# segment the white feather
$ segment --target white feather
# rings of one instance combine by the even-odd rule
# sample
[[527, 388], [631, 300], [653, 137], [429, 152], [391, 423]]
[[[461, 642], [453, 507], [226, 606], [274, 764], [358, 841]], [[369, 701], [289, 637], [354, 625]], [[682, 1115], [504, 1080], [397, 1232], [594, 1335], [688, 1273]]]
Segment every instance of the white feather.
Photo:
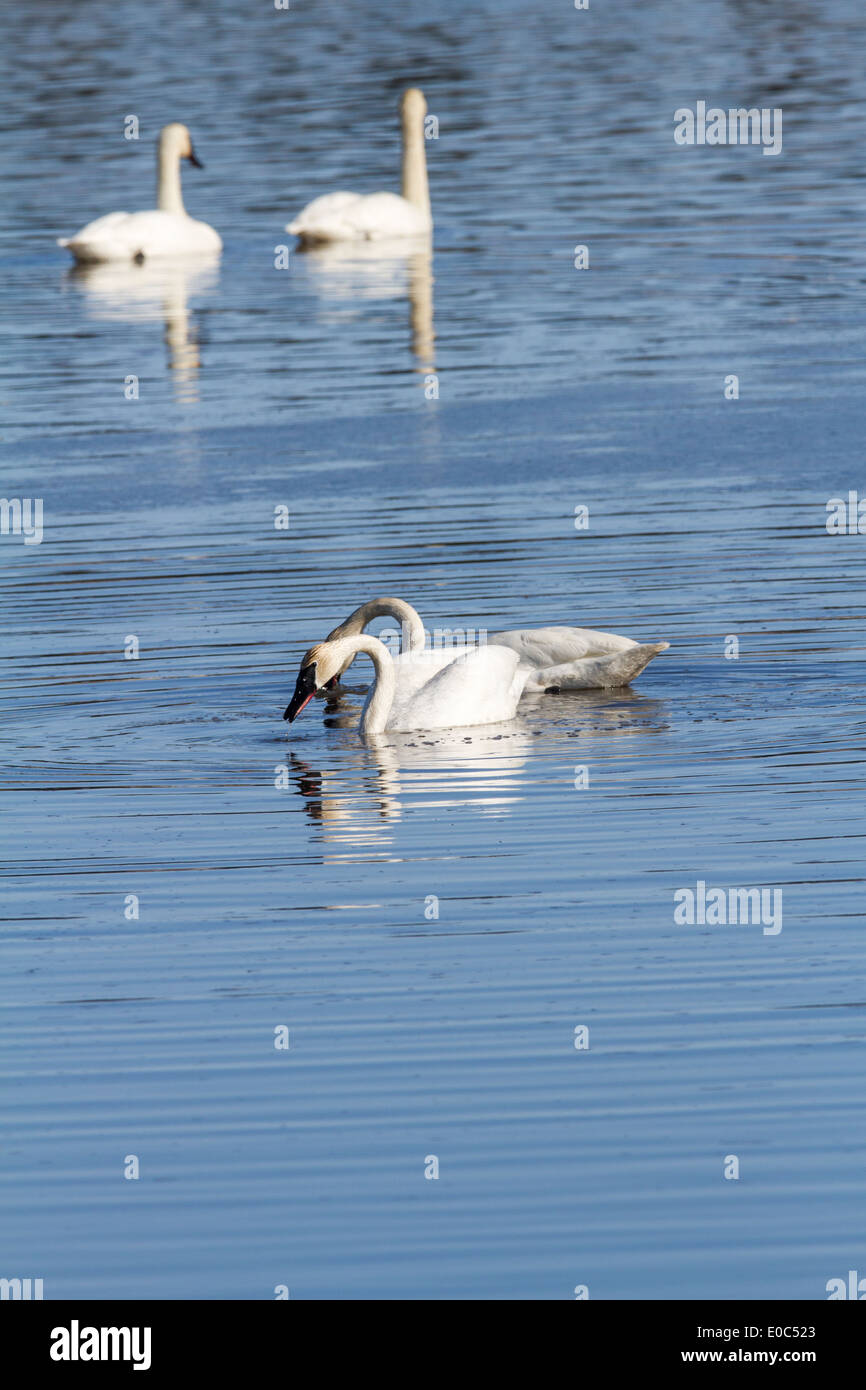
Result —
[[[441, 729], [504, 722], [513, 718], [528, 675], [528, 670], [520, 665], [517, 655], [503, 647], [481, 647], [459, 652], [435, 652], [432, 661], [423, 653], [410, 657], [397, 681], [394, 696], [384, 727], [386, 732]], [[361, 721], [372, 703], [376, 687], [375, 681], [368, 693]]]

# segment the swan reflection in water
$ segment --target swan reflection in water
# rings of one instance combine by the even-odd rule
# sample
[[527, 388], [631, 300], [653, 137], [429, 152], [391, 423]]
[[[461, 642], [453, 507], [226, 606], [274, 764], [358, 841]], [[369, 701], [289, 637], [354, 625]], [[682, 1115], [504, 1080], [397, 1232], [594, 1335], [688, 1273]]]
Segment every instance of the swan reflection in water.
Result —
[[572, 692], [558, 696], [531, 694], [523, 697], [517, 717], [506, 724], [374, 736], [364, 745], [357, 736], [358, 706], [341, 695], [327, 697], [325, 727], [343, 734], [328, 770], [317, 767], [290, 749], [288, 756], [289, 773], [311, 823], [321, 828], [321, 839], [345, 849], [386, 849], [394, 841], [393, 828], [408, 806], [443, 809], [471, 808], [482, 816], [507, 817], [526, 796], [527, 783], [539, 776], [549, 782], [551, 768], [539, 764], [529, 773], [530, 761], [554, 754], [554, 766], [561, 767], [564, 755], [569, 768], [589, 740], [644, 736], [667, 730], [667, 703], [627, 689]]
[[420, 370], [433, 371], [434, 362], [432, 246], [429, 236], [373, 241], [351, 241], [327, 243], [302, 249], [297, 253], [310, 277], [310, 283], [324, 302], [341, 306], [340, 317], [346, 307], [364, 301], [408, 299], [411, 346]]
[[363, 745], [354, 738], [358, 715], [338, 721], [350, 730], [351, 745], [342, 745], [332, 770], [318, 769], [290, 750], [289, 772], [311, 822], [321, 827], [323, 840], [350, 848], [386, 847], [392, 843], [391, 826], [402, 818], [409, 797], [413, 806], [453, 810], [470, 807], [483, 816], [505, 816], [523, 797], [521, 774], [531, 750], [533, 740], [519, 719], [502, 726], [382, 735]]
[[68, 280], [84, 293], [90, 315], [101, 321], [141, 324], [163, 323], [169, 368], [172, 372], [176, 399], [183, 404], [198, 401], [197, 380], [201, 362], [194, 322], [189, 306], [189, 297], [211, 291], [218, 282], [219, 254], [207, 257], [199, 256], [194, 262], [156, 259], [138, 264], [134, 262], [115, 262], [76, 266], [68, 272]]

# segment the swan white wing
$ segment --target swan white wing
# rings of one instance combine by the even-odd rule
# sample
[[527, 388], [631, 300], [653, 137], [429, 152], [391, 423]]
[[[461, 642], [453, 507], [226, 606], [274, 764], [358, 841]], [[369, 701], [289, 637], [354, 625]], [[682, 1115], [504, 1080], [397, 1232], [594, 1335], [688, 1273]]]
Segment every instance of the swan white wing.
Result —
[[[456, 648], [444, 649], [431, 648], [418, 651], [401, 653], [393, 659], [395, 683], [395, 702], [403, 710], [412, 699], [432, 678], [437, 672], [464, 654], [465, 649]], [[363, 710], [365, 712], [372, 698], [375, 682], [368, 689]]]
[[57, 245], [70, 249], [77, 257], [90, 247], [109, 246], [114, 244], [118, 235], [122, 238], [123, 234], [120, 229], [130, 216], [128, 212], [118, 211], [94, 220], [72, 236], [67, 238], [57, 238]]
[[66, 246], [78, 238], [99, 239], [106, 235], [120, 225], [132, 215], [125, 211], [118, 211], [103, 216], [89, 223], [71, 238], [58, 238], [58, 245]]
[[[314, 237], [321, 234], [324, 239], [331, 239], [327, 234], [327, 229], [339, 227], [342, 223], [342, 216], [350, 206], [358, 201], [360, 195], [346, 191], [338, 191], [315, 199], [304, 208], [286, 227], [286, 231], [297, 235]], [[324, 233], [317, 232], [318, 228], [325, 229]]]
[[430, 219], [417, 207], [399, 195], [387, 192], [361, 195], [341, 191], [315, 199], [285, 229], [309, 241], [368, 240], [414, 236], [430, 231]]
[[92, 222], [71, 237], [60, 241], [80, 262], [99, 262], [117, 260], [130, 260], [140, 255], [146, 258], [198, 254], [221, 250], [222, 243], [218, 233], [208, 225], [184, 215], [156, 210], [133, 213], [120, 212], [109, 214]]
[[414, 236], [430, 230], [430, 220], [418, 207], [401, 196], [387, 191], [360, 197], [351, 215], [359, 236], [368, 239]]
[[627, 649], [600, 656], [588, 657], [550, 666], [532, 668], [525, 687], [527, 691], [543, 691], [555, 687], [561, 690], [616, 688], [627, 685], [643, 671], [655, 655], [669, 647], [669, 643], [665, 641], [651, 644], [631, 643]]
[[428, 730], [503, 722], [513, 718], [529, 672], [519, 661], [517, 654], [504, 647], [470, 648], [444, 665], [411, 696], [405, 695], [399, 684], [386, 725], [386, 731]]
[[431, 680], [433, 676], [467, 652], [466, 647], [451, 647], [449, 648], [425, 648], [420, 651], [403, 652], [394, 658], [394, 672], [398, 690], [402, 698], [409, 699]]
[[639, 645], [632, 639], [591, 629], [571, 627], [551, 627], [510, 630], [489, 635], [488, 642], [508, 647], [517, 652], [522, 661], [537, 668], [558, 665], [592, 656], [601, 656], [627, 650]]

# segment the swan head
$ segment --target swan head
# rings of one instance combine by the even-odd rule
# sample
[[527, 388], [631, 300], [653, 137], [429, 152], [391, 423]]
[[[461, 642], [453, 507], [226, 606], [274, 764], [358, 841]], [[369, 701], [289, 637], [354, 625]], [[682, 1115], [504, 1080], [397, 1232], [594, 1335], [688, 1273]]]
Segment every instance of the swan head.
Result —
[[422, 91], [417, 88], [409, 88], [402, 94], [400, 108], [403, 125], [422, 125], [427, 111], [427, 103]]
[[160, 152], [178, 159], [187, 159], [194, 167], [204, 168], [194, 152], [190, 133], [187, 127], [181, 123], [170, 123], [163, 128], [160, 134], [159, 141]]
[[334, 677], [338, 676], [341, 666], [341, 655], [335, 643], [323, 642], [312, 647], [305, 655], [302, 660], [293, 695], [282, 717], [291, 723], [303, 710], [318, 691], [326, 686]]

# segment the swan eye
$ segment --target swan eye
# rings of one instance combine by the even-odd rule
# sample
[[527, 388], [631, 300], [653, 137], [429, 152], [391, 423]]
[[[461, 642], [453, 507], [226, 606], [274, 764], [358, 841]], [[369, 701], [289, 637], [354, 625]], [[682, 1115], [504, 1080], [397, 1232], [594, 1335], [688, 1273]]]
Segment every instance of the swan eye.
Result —
[[317, 664], [313, 662], [301, 668], [297, 679], [294, 693], [282, 717], [290, 723], [299, 715], [314, 696], [318, 688], [317, 675]]

